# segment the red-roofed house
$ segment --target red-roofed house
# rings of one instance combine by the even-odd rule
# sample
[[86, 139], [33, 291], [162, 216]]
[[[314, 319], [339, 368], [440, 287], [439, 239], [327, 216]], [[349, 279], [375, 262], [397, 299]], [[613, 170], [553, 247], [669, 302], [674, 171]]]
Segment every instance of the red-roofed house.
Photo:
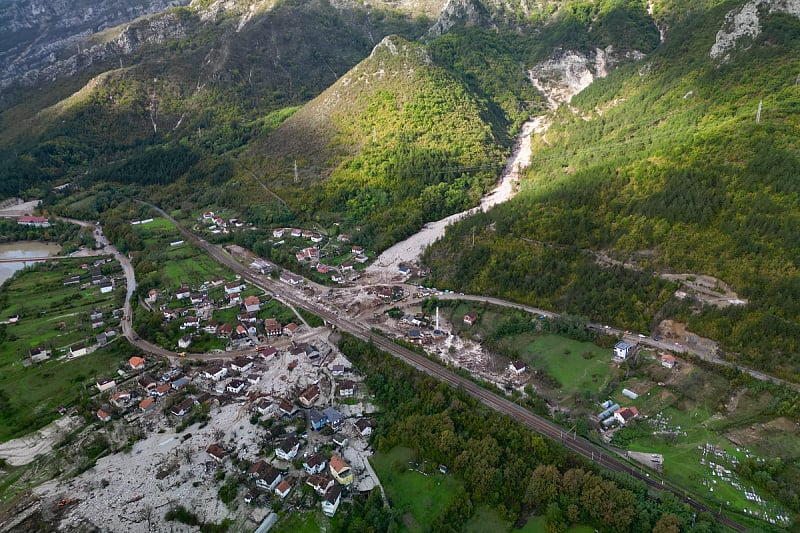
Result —
[[129, 364], [132, 370], [141, 370], [145, 368], [146, 363], [146, 359], [136, 356], [129, 358]]
[[96, 412], [97, 418], [103, 422], [110, 422], [112, 418], [111, 419], [111, 415], [102, 409], [100, 409]]
[[275, 489], [275, 494], [283, 500], [289, 493], [291, 491], [292, 485], [288, 480], [285, 480], [279, 483]]
[[468, 325], [472, 325], [476, 323], [479, 317], [479, 316], [476, 312], [472, 311], [464, 315], [463, 322]]
[[661, 365], [666, 368], [671, 369], [675, 366], [676, 362], [676, 358], [673, 356], [668, 354], [665, 354], [661, 355]]
[[622, 425], [635, 418], [638, 417], [639, 413], [636, 407], [622, 407], [624, 408], [617, 409], [614, 413], [614, 418]]
[[256, 296], [249, 296], [244, 299], [244, 304], [246, 312], [256, 312], [260, 310], [260, 304], [261, 306], [260, 299]]

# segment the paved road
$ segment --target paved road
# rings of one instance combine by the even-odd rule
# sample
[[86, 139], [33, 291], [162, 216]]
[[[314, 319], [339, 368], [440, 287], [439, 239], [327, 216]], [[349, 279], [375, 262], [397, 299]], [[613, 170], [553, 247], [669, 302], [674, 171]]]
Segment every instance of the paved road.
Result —
[[285, 301], [316, 315], [332, 326], [373, 344], [420, 370], [454, 387], [462, 389], [489, 407], [518, 421], [541, 435], [560, 442], [569, 449], [613, 471], [624, 472], [644, 482], [655, 489], [670, 491], [679, 499], [689, 504], [699, 511], [712, 513], [717, 520], [735, 530], [742, 531], [746, 529], [743, 525], [688, 497], [683, 489], [644, 473], [606, 450], [602, 447], [582, 438], [571, 436], [560, 427], [548, 420], [532, 413], [525, 408], [479, 386], [470, 380], [460, 376], [423, 356], [371, 331], [365, 324], [352, 321], [348, 318], [324, 308], [311, 299], [307, 298], [294, 288], [265, 276], [254, 273], [236, 261], [221, 249], [196, 236], [184, 228], [162, 210], [147, 203], [173, 223], [185, 237], [208, 252], [212, 257], [229, 267], [248, 281], [271, 291]]
[[[632, 345], [638, 344], [661, 350], [691, 354], [710, 362], [728, 367], [734, 367], [760, 381], [769, 381], [800, 392], [800, 384], [793, 383], [762, 372], [745, 367], [720, 358], [707, 350], [695, 347], [663, 341], [657, 341], [649, 337], [641, 337], [637, 334], [626, 333], [622, 330], [598, 324], [589, 324], [594, 328], [603, 331], [608, 334], [622, 337], [625, 341]], [[448, 293], [435, 296], [444, 300], [461, 300], [482, 302], [500, 306], [520, 309], [539, 316], [546, 316], [551, 318], [560, 316], [556, 313], [492, 297]]]

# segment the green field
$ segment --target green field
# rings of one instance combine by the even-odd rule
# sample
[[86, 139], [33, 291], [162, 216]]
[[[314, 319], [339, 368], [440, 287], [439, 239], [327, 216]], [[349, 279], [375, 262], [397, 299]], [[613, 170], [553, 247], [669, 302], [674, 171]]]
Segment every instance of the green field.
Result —
[[[194, 288], [198, 288], [202, 283], [211, 281], [215, 278], [233, 279], [232, 273], [207, 255], [204, 251], [187, 242], [172, 247], [171, 244], [186, 239], [171, 222], [163, 218], [154, 218], [153, 222], [133, 226], [133, 229], [146, 244], [148, 261], [156, 264], [158, 272], [162, 274], [157, 282], [162, 288], [171, 289], [178, 287], [183, 283], [188, 283]], [[141, 274], [137, 266], [137, 278]]]
[[512, 525], [499, 517], [496, 511], [485, 506], [481, 506], [476, 509], [474, 514], [467, 522], [464, 526], [462, 531], [466, 533], [504, 532], [510, 530]]
[[560, 382], [564, 394], [587, 391], [596, 392], [604, 391], [614, 373], [611, 363], [612, 354], [610, 350], [601, 348], [590, 342], [581, 342], [555, 335], [546, 335], [540, 336], [529, 334], [518, 336], [506, 344], [512, 349], [532, 368], [543, 370]]
[[324, 530], [322, 526], [328, 519], [320, 512], [309, 511], [305, 512], [291, 512], [285, 515], [271, 530], [277, 533], [318, 533]]
[[[95, 378], [112, 375], [131, 349], [119, 336], [106, 347], [76, 359], [59, 361], [71, 345], [81, 342], [90, 345], [96, 344], [95, 336], [107, 327], [119, 328], [119, 320], [112, 317], [112, 311], [121, 307], [124, 300], [124, 286], [108, 294], [101, 294], [98, 287], [92, 286], [89, 272], [80, 268], [86, 257], [41, 264], [20, 272], [0, 289], [1, 304], [9, 315], [20, 314], [18, 323], [0, 326], [0, 389], [2, 396], [0, 409], [0, 441], [30, 432], [47, 424], [56, 417], [55, 409], [61, 405], [71, 405], [87, 392], [93, 393], [92, 387]], [[44, 346], [53, 352], [52, 358], [41, 363], [23, 364], [31, 348]], [[105, 324], [102, 328], [92, 329], [89, 315], [92, 310], [102, 311]], [[74, 275], [82, 276], [79, 284], [64, 286], [64, 279]], [[114, 268], [110, 262], [102, 268]]]
[[427, 530], [433, 519], [446, 509], [459, 491], [463, 490], [463, 484], [451, 475], [442, 475], [438, 472], [424, 475], [413, 469], [409, 462], [416, 462], [415, 453], [407, 448], [397, 447], [385, 454], [375, 454], [370, 460], [384, 487], [392, 506], [405, 512], [404, 521], [410, 531], [422, 531]]

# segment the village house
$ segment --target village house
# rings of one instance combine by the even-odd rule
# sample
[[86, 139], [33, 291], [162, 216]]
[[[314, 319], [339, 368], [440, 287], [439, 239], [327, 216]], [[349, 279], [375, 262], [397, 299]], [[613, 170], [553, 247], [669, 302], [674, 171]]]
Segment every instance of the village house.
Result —
[[104, 326], [105, 324], [103, 317], [91, 320], [91, 328], [94, 329], [100, 328]]
[[246, 386], [246, 382], [238, 379], [233, 379], [226, 387], [226, 391], [234, 394], [238, 394], [242, 392]]
[[50, 226], [49, 219], [45, 217], [33, 216], [28, 215], [24, 215], [17, 218], [17, 224], [29, 226], [34, 227], [41, 227], [45, 228]]
[[191, 290], [188, 284], [183, 284], [177, 291], [176, 289], [175, 298], [178, 300], [187, 299], [185, 298], [190, 298], [191, 294]]
[[152, 304], [156, 302], [160, 294], [158, 290], [156, 289], [151, 289], [148, 291], [148, 295], [145, 300], [148, 303]]
[[614, 349], [614, 354], [613, 358], [614, 362], [620, 363], [625, 361], [628, 357], [632, 347], [624, 341], [620, 341], [615, 344]]
[[206, 453], [213, 459], [219, 463], [223, 462], [226, 454], [225, 450], [217, 444], [212, 444], [207, 447]]
[[268, 318], [264, 320], [264, 327], [266, 335], [269, 337], [279, 336], [283, 329], [280, 323], [274, 318]]
[[104, 279], [98, 284], [100, 289], [101, 294], [107, 294], [113, 291], [114, 287], [113, 281], [108, 279]]
[[286, 461], [292, 461], [296, 456], [299, 450], [300, 444], [296, 437], [292, 436], [285, 438], [279, 446], [275, 448], [275, 456]]
[[332, 375], [335, 376], [340, 376], [344, 375], [345, 371], [345, 369], [344, 365], [340, 364], [334, 364], [331, 368]]
[[146, 363], [146, 359], [136, 356], [134, 356], [129, 359], [129, 364], [132, 370], [144, 370]]
[[661, 365], [666, 368], [671, 369], [675, 367], [676, 363], [676, 359], [674, 356], [667, 354], [661, 354]]
[[147, 397], [139, 403], [139, 407], [142, 412], [146, 412], [154, 408], [156, 403], [155, 399], [151, 397]]
[[326, 416], [321, 412], [315, 408], [312, 408], [309, 412], [309, 422], [313, 430], [318, 431], [322, 429], [326, 424], [328, 420]]
[[287, 336], [293, 336], [294, 334], [297, 330], [299, 326], [293, 322], [292, 322], [283, 327], [283, 334]]
[[200, 323], [200, 319], [195, 316], [190, 316], [185, 318], [184, 322], [180, 326], [181, 330], [193, 329], [197, 329]]
[[181, 417], [190, 412], [196, 404], [195, 400], [192, 398], [187, 398], [178, 404], [173, 406], [171, 409], [171, 413], [176, 416]]
[[329, 407], [325, 409], [324, 408], [323, 413], [327, 419], [329, 426], [335, 431], [342, 425], [343, 417], [341, 413], [333, 407]]
[[263, 397], [256, 402], [254, 406], [255, 411], [259, 413], [262, 416], [267, 416], [275, 410], [276, 405], [267, 398]]
[[262, 460], [259, 460], [250, 467], [247, 472], [250, 477], [255, 479], [256, 486], [261, 489], [268, 491], [273, 491], [278, 484], [282, 481], [282, 474], [274, 466]]
[[343, 381], [339, 386], [339, 395], [342, 397], [352, 397], [355, 392], [355, 385], [353, 381]]
[[191, 383], [191, 379], [186, 376], [182, 376], [172, 381], [170, 385], [172, 389], [176, 390], [180, 390], [186, 386]]
[[317, 494], [321, 496], [325, 494], [332, 486], [336, 486], [334, 480], [330, 477], [326, 475], [312, 475], [307, 479], [306, 484], [312, 488]]
[[191, 335], [187, 335], [189, 334], [183, 336], [179, 339], [177, 344], [179, 349], [184, 349], [188, 348], [191, 344], [192, 343], [192, 339]]
[[233, 326], [229, 324], [222, 324], [218, 326], [216, 333], [217, 337], [223, 339], [230, 338], [233, 333]]
[[289, 493], [291, 491], [292, 485], [287, 479], [278, 484], [274, 491], [276, 495], [282, 499], [284, 499]]
[[100, 421], [105, 422], [110, 422], [112, 419], [111, 415], [102, 409], [98, 409], [96, 413], [97, 416]]
[[159, 397], [163, 397], [171, 391], [171, 387], [169, 383], [165, 383], [155, 387], [151, 392], [154, 396]]
[[261, 379], [261, 375], [257, 373], [252, 373], [247, 375], [246, 380], [250, 385], [255, 385], [259, 383]]
[[624, 425], [631, 420], [638, 417], [639, 413], [636, 407], [623, 407], [615, 411], [613, 417], [618, 421], [620, 425]]
[[30, 350], [29, 355], [31, 361], [36, 362], [40, 362], [45, 360], [51, 357], [52, 352], [43, 347], [38, 347]]
[[471, 311], [464, 315], [463, 319], [463, 323], [470, 326], [474, 325], [477, 321], [479, 317], [480, 316], [476, 313], [477, 312]]
[[202, 375], [207, 379], [215, 381], [219, 381], [225, 377], [228, 373], [228, 369], [220, 364], [216, 364], [208, 367], [203, 370]]
[[158, 385], [157, 381], [148, 374], [143, 374], [139, 376], [138, 382], [139, 386], [143, 388], [147, 391], [152, 390], [150, 389], [155, 389]]
[[293, 237], [297, 238], [302, 237], [303, 232], [302, 229], [296, 228], [292, 228], [290, 234]]
[[333, 455], [330, 460], [329, 465], [330, 473], [337, 482], [343, 485], [348, 485], [352, 483], [354, 478], [353, 473], [348, 463], [338, 455]]
[[280, 281], [281, 281], [290, 285], [295, 286], [302, 284], [305, 279], [301, 276], [292, 274], [292, 273], [285, 270], [280, 274]]
[[318, 234], [312, 234], [310, 237], [311, 242], [316, 244], [321, 242], [325, 239], [322, 235]]
[[261, 303], [259, 298], [256, 296], [249, 296], [244, 299], [244, 303], [245, 311], [251, 313], [255, 313], [259, 311]]
[[284, 232], [285, 234], [285, 229], [283, 228], [277, 228], [273, 230], [273, 237], [278, 239], [283, 238]]
[[423, 344], [424, 337], [422, 331], [418, 329], [412, 329], [407, 332], [406, 336], [408, 341], [415, 345], [419, 345]]
[[314, 404], [320, 396], [320, 387], [316, 384], [312, 384], [300, 395], [299, 400], [302, 405], [307, 408]]
[[245, 357], [238, 357], [230, 363], [231, 370], [236, 371], [242, 373], [250, 371], [253, 368], [254, 362], [252, 359]]
[[360, 418], [355, 422], [353, 424], [357, 431], [363, 436], [367, 436], [371, 435], [372, 431], [372, 424], [368, 419], [364, 418]]
[[209, 320], [205, 326], [204, 325], [203, 330], [206, 334], [207, 333], [212, 335], [217, 333], [218, 323], [214, 320]]
[[349, 440], [344, 434], [336, 432], [332, 437], [332, 440], [333, 444], [339, 447], [343, 447], [346, 446], [349, 441]]
[[319, 453], [313, 453], [303, 461], [303, 468], [307, 473], [312, 475], [317, 474], [324, 472], [327, 463], [324, 457]]
[[289, 401], [285, 399], [281, 399], [279, 403], [279, 410], [282, 416], [290, 419], [294, 418], [299, 411], [299, 407]]
[[224, 290], [226, 295], [230, 295], [232, 294], [239, 293], [246, 289], [246, 283], [239, 281], [235, 281], [224, 285]]
[[298, 262], [306, 262], [315, 261], [319, 259], [319, 250], [315, 247], [308, 247], [301, 250], [296, 253], [296, 258]]
[[276, 356], [278, 352], [277, 349], [271, 346], [263, 347], [258, 349], [258, 353], [261, 358], [265, 360], [269, 359], [271, 357]]
[[519, 375], [523, 373], [527, 370], [527, 366], [525, 362], [521, 360], [517, 360], [509, 363], [509, 369], [516, 374]]
[[337, 511], [341, 500], [341, 488], [339, 485], [335, 485], [326, 491], [326, 492], [321, 502], [322, 512], [329, 517], [333, 517]]
[[110, 402], [115, 406], [119, 408], [124, 408], [131, 399], [131, 395], [129, 391], [120, 391], [110, 396]]
[[70, 359], [82, 356], [87, 354], [88, 350], [86, 346], [82, 343], [78, 343], [70, 347], [68, 357]]
[[104, 392], [113, 388], [116, 386], [116, 381], [112, 378], [100, 378], [96, 380], [96, 387], [100, 392]]

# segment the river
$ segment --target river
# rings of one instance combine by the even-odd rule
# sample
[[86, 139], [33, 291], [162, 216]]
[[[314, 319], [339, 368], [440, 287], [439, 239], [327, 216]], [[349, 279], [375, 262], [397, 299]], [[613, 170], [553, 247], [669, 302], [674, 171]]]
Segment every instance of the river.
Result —
[[[23, 258], [30, 258], [57, 255], [61, 248], [59, 244], [33, 241], [20, 241], [10, 243], [0, 244], [0, 259]], [[0, 285], [12, 277], [15, 272], [32, 263], [30, 262], [0, 262]]]
[[534, 118], [523, 124], [511, 154], [501, 175], [497, 187], [482, 198], [479, 206], [447, 217], [441, 220], [426, 224], [419, 232], [387, 249], [368, 267], [367, 272], [378, 273], [383, 269], [404, 262], [413, 262], [417, 260], [425, 249], [439, 239], [444, 236], [446, 227], [479, 211], [485, 211], [496, 205], [507, 201], [515, 195], [518, 189], [517, 184], [522, 171], [529, 166], [531, 157], [531, 134], [543, 134], [550, 125], [549, 116], [543, 115]]

